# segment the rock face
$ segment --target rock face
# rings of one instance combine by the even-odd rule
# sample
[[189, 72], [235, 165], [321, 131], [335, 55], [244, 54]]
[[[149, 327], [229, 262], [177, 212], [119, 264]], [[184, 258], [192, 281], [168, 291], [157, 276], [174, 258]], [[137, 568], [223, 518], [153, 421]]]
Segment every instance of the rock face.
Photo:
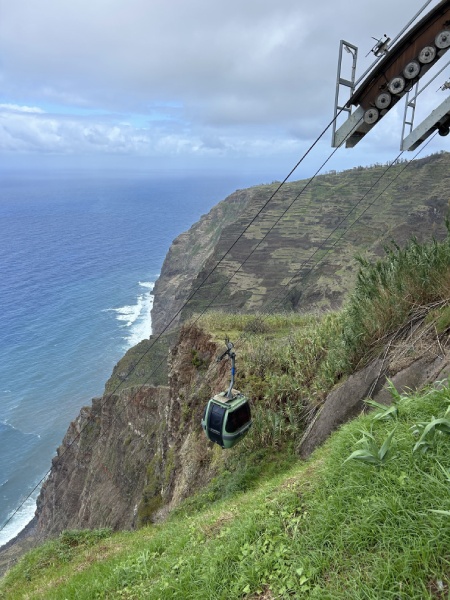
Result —
[[426, 326], [417, 327], [408, 337], [407, 342], [399, 343], [383, 360], [376, 359], [366, 367], [348, 378], [344, 383], [329, 394], [308, 427], [299, 445], [299, 454], [304, 458], [308, 457], [315, 449], [323, 443], [334, 430], [367, 409], [363, 399], [371, 398], [380, 403], [388, 405], [392, 402], [392, 396], [387, 387], [388, 378], [400, 394], [419, 389], [426, 385], [448, 378], [450, 374], [450, 352], [447, 348], [450, 338], [449, 333], [440, 336], [427, 330]]
[[[179, 343], [172, 349], [169, 387], [136, 386], [123, 390], [120, 394], [94, 399], [91, 407], [83, 408], [78, 417], [70, 426], [53, 462], [51, 472], [43, 486], [37, 504], [37, 533], [44, 538], [68, 529], [109, 527], [115, 529], [128, 529], [156, 520], [172, 507], [204, 485], [213, 476], [212, 457], [215, 450], [207, 443], [200, 425], [203, 410], [211, 394], [226, 388], [228, 373], [224, 364], [218, 371], [214, 362], [218, 349], [201, 330], [193, 326], [182, 329]], [[220, 464], [220, 457], [214, 464]]]
[[373, 385], [376, 381], [382, 367], [382, 361], [376, 360], [361, 371], [349, 377], [347, 381], [329, 394], [305, 433], [299, 445], [300, 455], [305, 458], [315, 449], [323, 443], [331, 433], [341, 425], [360, 414], [364, 408], [363, 399], [371, 396]]
[[37, 503], [38, 532], [46, 536], [58, 533], [65, 529], [93, 528], [97, 527], [130, 528], [136, 523], [137, 510], [145, 483], [147, 467], [153, 454], [161, 448], [163, 431], [160, 425], [165, 422], [169, 405], [169, 388], [142, 387], [136, 389], [132, 388], [121, 394], [109, 397], [93, 399], [91, 407], [83, 408], [78, 417], [70, 426], [53, 462], [51, 472], [44, 484]]

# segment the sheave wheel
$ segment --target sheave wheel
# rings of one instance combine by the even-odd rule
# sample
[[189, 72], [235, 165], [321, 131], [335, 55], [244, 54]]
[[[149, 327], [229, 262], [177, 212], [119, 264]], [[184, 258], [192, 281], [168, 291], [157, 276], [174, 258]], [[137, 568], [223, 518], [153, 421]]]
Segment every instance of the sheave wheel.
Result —
[[435, 41], [437, 48], [441, 49], [445, 49], [449, 47], [450, 45], [450, 30], [443, 30], [436, 36]]
[[404, 90], [406, 82], [405, 81], [404, 77], [400, 76], [398, 76], [394, 78], [389, 82], [388, 87], [389, 91], [393, 94], [399, 94]]
[[388, 92], [382, 92], [382, 93], [378, 95], [375, 101], [375, 104], [378, 109], [382, 110], [387, 108], [391, 103], [392, 98], [390, 93]]
[[379, 112], [377, 108], [369, 108], [364, 114], [364, 122], [370, 125], [374, 124], [378, 119], [379, 117]]
[[413, 79], [418, 76], [420, 72], [421, 66], [419, 62], [415, 60], [413, 60], [407, 64], [403, 71], [403, 74], [406, 79]]
[[419, 62], [423, 64], [427, 64], [431, 63], [434, 59], [436, 55], [436, 48], [433, 46], [427, 46], [423, 48], [419, 54], [418, 58]]

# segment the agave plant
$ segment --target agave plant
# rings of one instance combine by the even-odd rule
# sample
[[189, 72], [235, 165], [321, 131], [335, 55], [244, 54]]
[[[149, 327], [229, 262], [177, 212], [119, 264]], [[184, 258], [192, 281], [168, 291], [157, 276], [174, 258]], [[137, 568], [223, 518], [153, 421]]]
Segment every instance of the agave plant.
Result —
[[443, 418], [438, 418], [432, 417], [432, 421], [424, 423], [424, 422], [415, 425], [414, 432], [420, 435], [419, 439], [413, 449], [413, 453], [418, 451], [424, 453], [435, 444], [437, 440], [443, 433], [450, 434], [450, 405], [447, 409]]
[[373, 416], [373, 420], [379, 420], [396, 419], [398, 416], [398, 407], [396, 402], [389, 406], [384, 405], [375, 401], [371, 399], [365, 399], [364, 403], [378, 410]]
[[359, 449], [354, 451], [344, 462], [344, 463], [350, 460], [355, 460], [379, 466], [383, 465], [387, 462], [390, 451], [395, 428], [388, 434], [381, 447], [379, 447], [373, 435], [368, 432], [363, 432], [363, 437], [357, 442], [363, 446]]

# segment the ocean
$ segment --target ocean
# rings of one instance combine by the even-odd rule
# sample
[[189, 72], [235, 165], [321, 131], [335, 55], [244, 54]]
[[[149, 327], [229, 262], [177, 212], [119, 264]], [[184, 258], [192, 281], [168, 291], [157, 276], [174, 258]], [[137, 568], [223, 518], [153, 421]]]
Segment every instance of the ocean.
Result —
[[50, 468], [51, 460], [69, 425], [82, 407], [101, 394], [114, 366], [126, 350], [151, 334], [152, 289], [172, 240], [186, 230], [214, 205], [236, 189], [259, 183], [250, 177], [185, 175], [64, 173], [1, 173], [0, 191], [0, 546], [16, 535], [33, 518], [37, 489], [6, 526], [8, 519]]

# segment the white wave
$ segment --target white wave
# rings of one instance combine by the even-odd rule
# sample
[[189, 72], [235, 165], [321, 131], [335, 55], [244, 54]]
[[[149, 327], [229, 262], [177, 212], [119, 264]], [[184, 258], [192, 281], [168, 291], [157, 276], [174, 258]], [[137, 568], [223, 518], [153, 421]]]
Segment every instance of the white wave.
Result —
[[132, 306], [126, 306], [116, 309], [112, 309], [117, 315], [117, 320], [121, 321], [125, 321], [125, 326], [130, 327], [139, 317], [141, 313], [143, 304], [143, 297], [142, 295], [137, 298], [137, 304]]
[[0, 420], [0, 424], [4, 425], [4, 426], [17, 432], [25, 436], [32, 436], [36, 437], [40, 439], [41, 435], [37, 433], [31, 432], [27, 432], [23, 431], [19, 428], [13, 425], [9, 422], [9, 419], [2, 419], [4, 420]]
[[[32, 495], [12, 518], [4, 527], [0, 532], [0, 548], [9, 541], [19, 534], [33, 518], [36, 508], [36, 500], [39, 493], [39, 488]], [[10, 514], [8, 518], [12, 515]]]
[[107, 309], [116, 313], [116, 319], [123, 323], [122, 327], [127, 329], [124, 339], [126, 340], [126, 349], [130, 348], [145, 339], [149, 338], [152, 332], [151, 317], [151, 310], [153, 306], [154, 297], [153, 294], [154, 282], [139, 282], [139, 286], [147, 291], [138, 295], [135, 304], [113, 309]]
[[152, 292], [155, 284], [155, 282], [140, 282], [139, 280], [139, 284], [141, 287], [150, 288], [150, 289]]

